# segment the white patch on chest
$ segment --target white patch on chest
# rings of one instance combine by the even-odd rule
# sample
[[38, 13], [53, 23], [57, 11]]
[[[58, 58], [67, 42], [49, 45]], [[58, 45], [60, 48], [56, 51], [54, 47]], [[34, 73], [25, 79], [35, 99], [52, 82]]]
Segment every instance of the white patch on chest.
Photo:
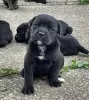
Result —
[[38, 59], [40, 60], [44, 60], [45, 58], [45, 53], [46, 47], [44, 46], [38, 46], [39, 52]]
[[42, 42], [38, 40], [37, 43], [39, 46], [42, 45]]
[[37, 57], [41, 60], [44, 60], [46, 58], [43, 56], [39, 56]]

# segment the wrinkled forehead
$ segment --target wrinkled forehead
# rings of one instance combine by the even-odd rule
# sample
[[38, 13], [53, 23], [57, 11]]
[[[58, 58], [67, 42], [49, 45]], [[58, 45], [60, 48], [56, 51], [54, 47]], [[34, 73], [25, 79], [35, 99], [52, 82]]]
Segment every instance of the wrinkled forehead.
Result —
[[48, 25], [52, 25], [56, 27], [57, 25], [57, 21], [54, 17], [46, 15], [41, 15], [37, 17], [36, 18], [33, 24], [36, 24], [41, 25], [39, 24]]

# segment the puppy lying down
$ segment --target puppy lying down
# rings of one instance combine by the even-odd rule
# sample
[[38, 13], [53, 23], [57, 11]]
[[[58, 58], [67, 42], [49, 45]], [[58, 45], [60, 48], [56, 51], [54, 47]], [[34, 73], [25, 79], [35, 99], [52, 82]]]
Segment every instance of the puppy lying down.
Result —
[[[76, 38], [71, 35], [72, 33], [72, 28], [68, 26], [69, 25], [64, 22], [60, 20], [57, 20], [58, 24], [59, 31], [58, 34], [60, 33], [61, 36], [57, 35], [58, 41], [59, 39], [61, 46], [60, 44], [60, 49], [64, 56], [76, 55], [80, 52], [85, 53], [83, 54], [88, 54], [89, 52], [89, 51], [82, 46], [80, 44]], [[29, 37], [30, 33], [28, 35], [27, 32], [28, 23], [26, 22], [27, 23], [22, 23], [22, 24], [18, 26], [17, 30], [17, 34], [15, 36], [15, 40], [18, 42], [23, 43], [21, 42], [28, 43], [30, 36]]]
[[[59, 77], [59, 73], [62, 68], [64, 64], [64, 58], [60, 50], [60, 44], [56, 36], [58, 31], [58, 22], [57, 24], [56, 19], [51, 16], [43, 14], [42, 15], [38, 15], [38, 16], [33, 18], [28, 24], [27, 34], [30, 34], [30, 39], [28, 45], [28, 47], [24, 62], [24, 69], [22, 71], [22, 76], [24, 76], [24, 85], [21, 93], [28, 94], [34, 93], [34, 79], [37, 77], [47, 77], [48, 81], [50, 86], [52, 86], [56, 87], [61, 86], [61, 82]], [[47, 16], [47, 19], [43, 19], [46, 18]]]
[[11, 31], [9, 23], [5, 21], [0, 20], [0, 47], [3, 47], [10, 43], [11, 43], [11, 42], [13, 38], [12, 31]]
[[67, 34], [66, 36], [61, 36], [57, 35], [57, 37], [60, 42], [60, 46], [61, 52], [62, 52], [64, 56], [76, 55], [80, 52], [85, 53], [83, 54], [88, 54], [89, 52], [89, 51], [82, 46], [80, 44], [77, 39], [72, 36], [71, 34]]
[[46, 4], [46, 0], [23, 0], [27, 2], [34, 1], [34, 2]]

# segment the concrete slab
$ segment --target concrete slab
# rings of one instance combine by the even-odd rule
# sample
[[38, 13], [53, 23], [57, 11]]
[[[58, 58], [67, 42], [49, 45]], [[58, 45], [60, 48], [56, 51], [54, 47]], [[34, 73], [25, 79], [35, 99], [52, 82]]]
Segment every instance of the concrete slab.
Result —
[[47, 83], [47, 81], [36, 80], [34, 84], [35, 92], [33, 95], [29, 95], [31, 96], [21, 94], [21, 90], [23, 85], [23, 81], [25, 81], [19, 76], [5, 78], [1, 79], [0, 77], [0, 100], [88, 100], [89, 98], [89, 70], [75, 70], [71, 71], [67, 73], [63, 73], [62, 75], [65, 79], [65, 83], [62, 85], [63, 86], [58, 88], [50, 87]]
[[76, 5], [81, 3], [79, 2], [74, 2], [76, 1], [72, 2], [70, 1], [66, 3], [69, 5]]
[[67, 4], [69, 5], [73, 4], [77, 5], [75, 4], [80, 4], [80, 0], [67, 0]]

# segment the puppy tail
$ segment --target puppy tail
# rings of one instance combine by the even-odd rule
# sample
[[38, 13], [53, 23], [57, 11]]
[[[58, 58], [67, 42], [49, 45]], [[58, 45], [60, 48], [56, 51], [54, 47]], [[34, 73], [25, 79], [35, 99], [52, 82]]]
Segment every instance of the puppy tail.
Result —
[[79, 49], [79, 51], [85, 54], [88, 54], [89, 52], [89, 51], [82, 46], [80, 46]]
[[63, 35], [72, 34], [73, 30], [73, 28], [72, 27], [68, 27], [66, 30], [65, 34]]

